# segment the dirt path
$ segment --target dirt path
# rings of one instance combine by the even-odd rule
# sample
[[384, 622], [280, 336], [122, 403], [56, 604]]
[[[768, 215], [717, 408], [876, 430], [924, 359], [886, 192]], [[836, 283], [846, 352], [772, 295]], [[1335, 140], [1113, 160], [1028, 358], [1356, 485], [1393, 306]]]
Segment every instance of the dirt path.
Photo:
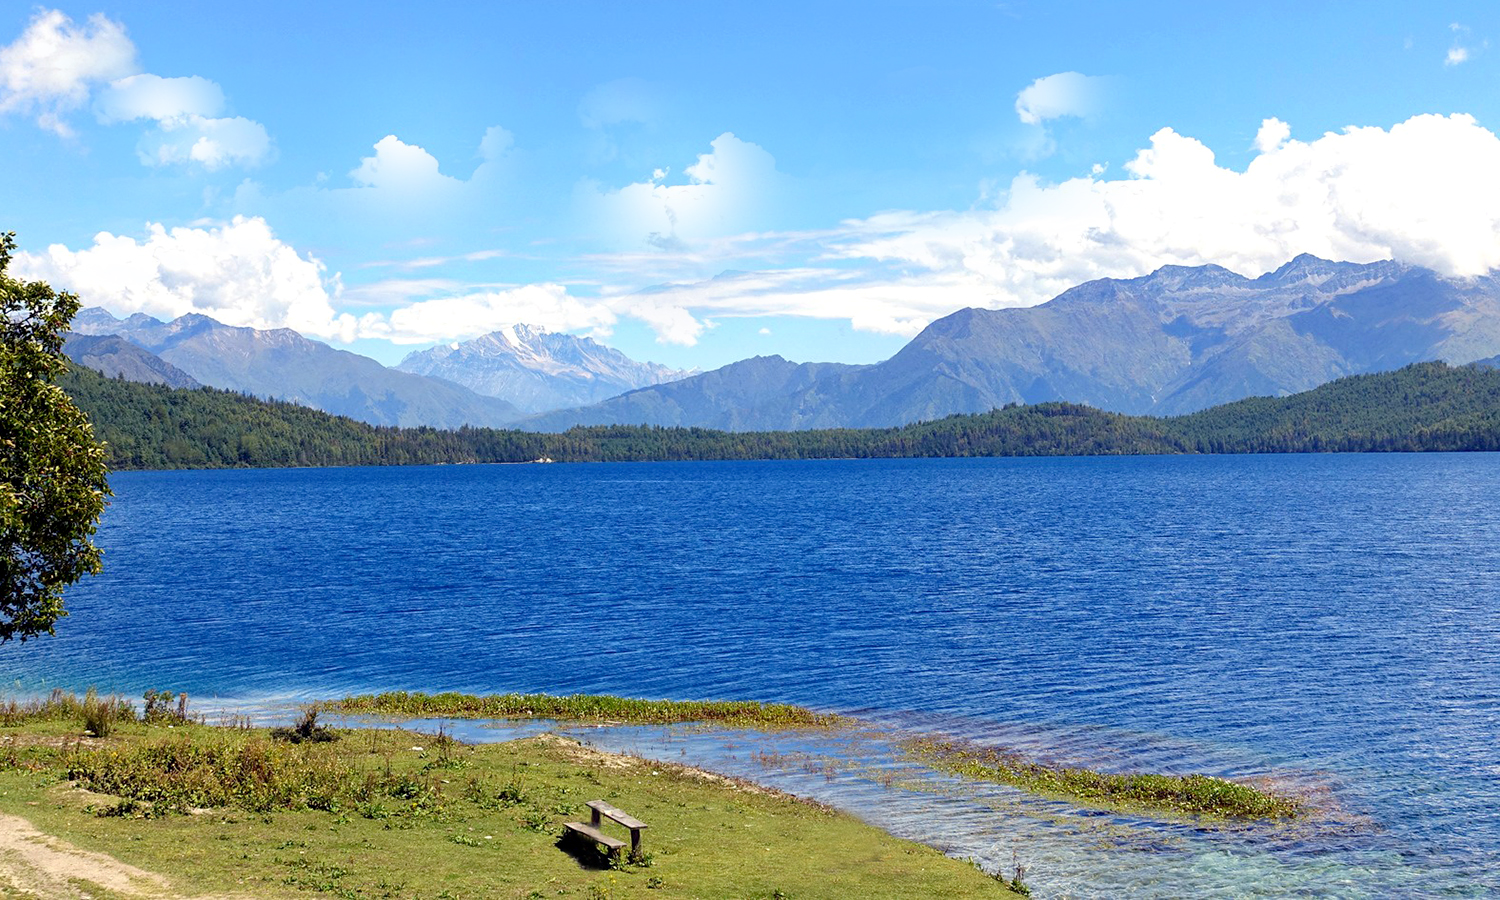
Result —
[[178, 896], [163, 877], [126, 864], [109, 856], [84, 850], [62, 840], [42, 833], [23, 818], [0, 813], [0, 896], [51, 898], [93, 898], [106, 894], [113, 897], [164, 899]]

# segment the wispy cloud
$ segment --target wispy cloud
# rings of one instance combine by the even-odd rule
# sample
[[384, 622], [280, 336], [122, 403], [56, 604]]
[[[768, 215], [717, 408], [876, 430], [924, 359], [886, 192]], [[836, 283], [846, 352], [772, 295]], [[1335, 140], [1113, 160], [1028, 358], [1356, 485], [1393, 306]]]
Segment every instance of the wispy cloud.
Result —
[[39, 126], [68, 138], [76, 135], [67, 115], [85, 105], [98, 88], [95, 116], [105, 125], [148, 120], [152, 125], [138, 144], [139, 161], [149, 166], [194, 165], [210, 170], [231, 166], [254, 167], [271, 159], [275, 148], [264, 126], [245, 117], [221, 117], [226, 99], [218, 84], [197, 76], [166, 78], [140, 71], [136, 50], [123, 25], [97, 13], [81, 26], [57, 10], [39, 10], [18, 39], [0, 50], [0, 113], [34, 113]]
[[1463, 24], [1454, 22], [1448, 27], [1453, 36], [1453, 42], [1447, 51], [1444, 60], [1444, 65], [1448, 67], [1458, 66], [1469, 61], [1480, 52], [1488, 48], [1488, 39], [1481, 40], [1476, 43], [1473, 39], [1471, 28]]
[[93, 87], [139, 72], [135, 48], [122, 25], [101, 14], [94, 14], [80, 25], [60, 11], [41, 9], [35, 14], [22, 34], [11, 44], [0, 49], [0, 113], [35, 114], [38, 126], [63, 136], [75, 134], [66, 120], [68, 114], [86, 104]]
[[[380, 338], [404, 344], [461, 339], [520, 322], [603, 335], [627, 318], [646, 323], [664, 343], [693, 344], [716, 321], [735, 316], [787, 316], [846, 320], [862, 331], [907, 335], [961, 306], [1000, 307], [1034, 305], [1090, 278], [1139, 276], [1166, 264], [1218, 264], [1251, 276], [1272, 269], [1301, 252], [1360, 262], [1392, 257], [1454, 276], [1474, 276], [1500, 268], [1500, 138], [1467, 115], [1423, 115], [1389, 127], [1351, 127], [1303, 141], [1279, 118], [1262, 121], [1254, 143], [1256, 155], [1242, 171], [1221, 166], [1205, 143], [1169, 128], [1161, 129], [1111, 178], [1102, 170], [1053, 184], [1023, 172], [980, 207], [962, 210], [892, 210], [818, 231], [707, 234], [670, 251], [647, 247], [566, 259], [582, 277], [500, 285], [456, 277], [451, 266], [498, 257], [491, 249], [387, 263], [394, 272], [423, 273], [346, 290], [319, 260], [278, 240], [265, 220], [254, 218], [170, 230], [153, 225], [141, 239], [104, 233], [82, 251], [58, 246], [18, 258], [18, 272], [51, 280], [115, 311], [170, 316], [197, 310], [233, 324], [293, 328], [332, 339]], [[410, 178], [447, 178], [412, 153]], [[369, 173], [370, 184], [381, 184], [398, 169]]]

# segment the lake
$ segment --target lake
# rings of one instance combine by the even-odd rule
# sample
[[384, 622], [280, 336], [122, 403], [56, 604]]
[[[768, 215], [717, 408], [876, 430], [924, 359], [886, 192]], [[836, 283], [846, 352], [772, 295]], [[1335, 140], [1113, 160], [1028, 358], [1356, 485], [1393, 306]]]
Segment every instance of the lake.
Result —
[[[825, 799], [896, 831], [999, 866], [1020, 858], [1040, 895], [1234, 896], [1303, 894], [1489, 896], [1500, 890], [1500, 454], [1435, 454], [488, 466], [119, 473], [99, 535], [107, 571], [73, 588], [56, 637], [0, 647], [0, 680], [11, 693], [95, 686], [138, 698], [146, 688], [188, 691], [199, 705], [271, 704], [379, 690], [537, 691], [785, 701], [859, 716], [872, 723], [869, 734], [825, 743], [800, 735], [765, 739], [790, 754], [853, 761], [836, 775], [751, 758], [748, 736], [626, 728], [586, 734], [592, 742], [718, 767]], [[900, 769], [889, 736], [932, 731], [1024, 749], [1052, 761], [1101, 767], [1272, 778], [1316, 798], [1324, 814], [1291, 828], [1202, 827], [1098, 813], [942, 779], [916, 785], [882, 783], [872, 772]]]

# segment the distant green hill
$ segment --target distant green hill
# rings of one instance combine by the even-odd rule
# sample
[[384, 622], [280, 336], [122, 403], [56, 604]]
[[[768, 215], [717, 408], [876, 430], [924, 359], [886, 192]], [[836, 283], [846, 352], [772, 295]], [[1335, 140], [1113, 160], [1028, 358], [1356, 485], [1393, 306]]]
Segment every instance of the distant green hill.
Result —
[[736, 432], [648, 426], [592, 426], [551, 434], [480, 428], [449, 430], [374, 426], [289, 403], [266, 401], [212, 388], [178, 389], [111, 379], [75, 365], [61, 382], [109, 446], [114, 469], [138, 469], [422, 464], [533, 461], [628, 461], [1291, 452], [1467, 451], [1500, 449], [1500, 370], [1483, 366], [1453, 367], [1436, 362], [1415, 364], [1393, 372], [1348, 377], [1286, 398], [1253, 398], [1174, 418], [1127, 416], [1064, 402], [1019, 406], [891, 428], [763, 432]]

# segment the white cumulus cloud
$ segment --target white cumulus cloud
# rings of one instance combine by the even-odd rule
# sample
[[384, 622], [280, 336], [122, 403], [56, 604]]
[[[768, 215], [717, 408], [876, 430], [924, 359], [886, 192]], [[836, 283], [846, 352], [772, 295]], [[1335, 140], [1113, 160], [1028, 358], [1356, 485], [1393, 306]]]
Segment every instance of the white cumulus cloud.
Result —
[[[801, 235], [804, 266], [727, 275], [650, 290], [635, 298], [674, 317], [681, 327], [660, 330], [686, 344], [696, 337], [689, 322], [724, 316], [795, 316], [847, 320], [858, 330], [912, 336], [932, 320], [967, 305], [992, 308], [1040, 304], [1074, 285], [1101, 277], [1137, 277], [1164, 265], [1218, 264], [1251, 277], [1273, 269], [1300, 253], [1364, 262], [1392, 258], [1462, 278], [1500, 269], [1500, 138], [1467, 115], [1423, 115], [1387, 128], [1353, 127], [1305, 141], [1293, 140], [1290, 126], [1276, 118], [1264, 120], [1255, 141], [1256, 155], [1242, 172], [1220, 165], [1208, 145], [1170, 129], [1162, 129], [1123, 166], [1123, 177], [1105, 178], [1103, 169], [1055, 184], [1024, 173], [1013, 180], [993, 207], [956, 211], [894, 211], [845, 223], [839, 230]], [[782, 252], [793, 239], [783, 235]]]
[[94, 107], [96, 118], [105, 125], [145, 120], [153, 124], [137, 147], [141, 162], [153, 166], [194, 164], [212, 171], [229, 165], [252, 167], [268, 160], [272, 154], [272, 141], [263, 125], [243, 117], [219, 118], [226, 101], [220, 85], [198, 76], [168, 78], [138, 71], [135, 48], [122, 25], [98, 13], [81, 26], [56, 10], [41, 10], [15, 42], [0, 50], [0, 113], [19, 111], [36, 112], [39, 125], [66, 137], [74, 133], [63, 116], [84, 104], [96, 88], [102, 87]]
[[[438, 160], [420, 146], [405, 143], [394, 135], [388, 135], [374, 145], [374, 155], [362, 159], [360, 165], [348, 174], [360, 187], [387, 190], [402, 193], [417, 193], [435, 190], [447, 190], [460, 184], [459, 180], [440, 173]], [[492, 141], [491, 135], [487, 132], [486, 139]]]
[[1254, 148], [1261, 153], [1268, 153], [1277, 150], [1290, 138], [1291, 130], [1288, 124], [1274, 117], [1265, 119], [1258, 131], [1253, 143]]
[[491, 163], [500, 159], [514, 144], [514, 135], [502, 126], [495, 125], [487, 128], [481, 140], [478, 155], [485, 163]]
[[758, 145], [726, 132], [711, 142], [711, 150], [686, 168], [687, 184], [667, 184], [670, 172], [658, 168], [650, 180], [608, 190], [590, 181], [580, 185], [575, 195], [583, 218], [591, 227], [600, 228], [625, 245], [638, 245], [643, 242], [662, 248], [676, 249], [684, 242], [756, 228], [774, 205], [784, 181], [771, 154]]
[[334, 312], [330, 290], [337, 291], [337, 279], [330, 280], [322, 263], [277, 239], [264, 219], [237, 218], [225, 225], [203, 228], [169, 228], [151, 223], [143, 240], [104, 232], [95, 236], [93, 246], [76, 252], [58, 244], [41, 253], [20, 253], [14, 260], [18, 274], [29, 279], [42, 279], [78, 294], [85, 306], [102, 306], [119, 316], [142, 312], [165, 320], [196, 312], [231, 325], [265, 328], [289, 327], [305, 334], [348, 341], [356, 337], [354, 317]]
[[1205, 144], [1164, 127], [1125, 167], [1128, 177], [1104, 181], [1091, 175], [1049, 185], [1026, 173], [1013, 180], [1002, 204], [995, 209], [928, 213], [894, 212], [850, 223], [846, 234], [829, 242], [829, 254], [854, 262], [874, 262], [902, 275], [881, 281], [861, 278], [850, 284], [870, 300], [867, 317], [884, 307], [894, 322], [918, 305], [900, 301], [899, 284], [927, 283], [950, 293], [951, 305], [1032, 306], [1090, 278], [1138, 276], [1165, 264], [1219, 264], [1250, 276], [1265, 272], [1304, 252], [1339, 260], [1370, 261], [1391, 257], [1454, 276], [1478, 275], [1500, 267], [1500, 138], [1466, 115], [1421, 115], [1389, 128], [1353, 127], [1306, 142], [1291, 140], [1285, 124], [1268, 119], [1256, 141], [1259, 152], [1242, 173], [1219, 165]]
[[1069, 71], [1039, 78], [1018, 93], [1015, 103], [1016, 113], [1023, 124], [1039, 125], [1048, 120], [1064, 117], [1091, 118], [1100, 113], [1106, 88], [1106, 79]]
[[1453, 41], [1444, 58], [1444, 66], [1449, 67], [1458, 66], [1471, 60], [1478, 52], [1488, 48], [1488, 39], [1483, 40], [1476, 44], [1470, 40], [1472, 30], [1469, 26], [1456, 22], [1449, 25], [1449, 29], [1453, 34]]
[[67, 113], [85, 104], [94, 86], [137, 72], [136, 50], [121, 24], [97, 13], [80, 25], [60, 11], [41, 9], [35, 14], [22, 34], [12, 43], [0, 49], [0, 113], [34, 113], [40, 126], [65, 137], [73, 133], [64, 118]]

